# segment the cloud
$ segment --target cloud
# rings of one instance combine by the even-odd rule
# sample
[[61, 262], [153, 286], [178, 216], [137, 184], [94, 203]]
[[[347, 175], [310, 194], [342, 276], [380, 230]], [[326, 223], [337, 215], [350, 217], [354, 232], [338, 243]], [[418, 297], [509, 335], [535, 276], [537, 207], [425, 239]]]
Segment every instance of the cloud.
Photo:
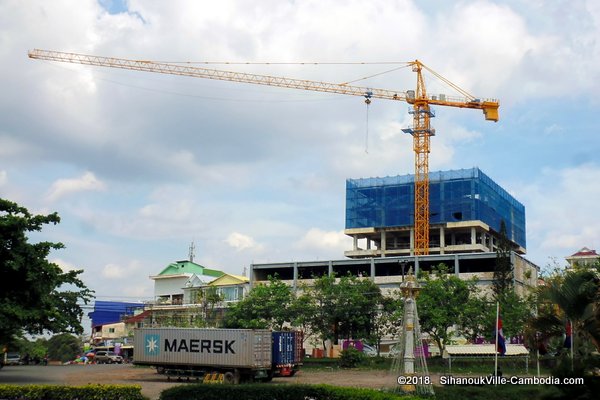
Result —
[[535, 261], [540, 262], [548, 257], [563, 259], [583, 246], [594, 247], [600, 246], [600, 213], [596, 212], [597, 208], [597, 200], [600, 196], [600, 166], [593, 163], [589, 163], [578, 166], [563, 168], [547, 168], [541, 176], [517, 189], [518, 197], [523, 199], [526, 206], [527, 220], [528, 248], [536, 249], [527, 255], [533, 257]]
[[310, 228], [300, 240], [297, 245], [298, 248], [308, 251], [321, 253], [323, 251], [333, 254], [333, 253], [342, 254], [346, 250], [351, 249], [352, 239], [343, 233], [343, 231], [327, 231], [317, 228]]
[[63, 272], [67, 272], [80, 269], [68, 262], [58, 258], [51, 260], [51, 262], [56, 264], [61, 268]]
[[252, 237], [242, 234], [238, 232], [232, 232], [225, 241], [229, 246], [239, 251], [247, 250], [248, 249], [259, 250], [263, 247], [257, 243]]
[[138, 260], [134, 260], [124, 265], [113, 263], [109, 263], [105, 265], [102, 269], [101, 273], [102, 277], [111, 280], [120, 280], [133, 277], [141, 278], [138, 273], [141, 268], [141, 264]]
[[51, 201], [55, 201], [61, 198], [75, 193], [87, 191], [101, 191], [105, 190], [106, 186], [103, 182], [97, 179], [94, 174], [90, 172], [86, 172], [80, 178], [66, 179], [59, 179], [52, 184], [47, 195], [47, 199]]

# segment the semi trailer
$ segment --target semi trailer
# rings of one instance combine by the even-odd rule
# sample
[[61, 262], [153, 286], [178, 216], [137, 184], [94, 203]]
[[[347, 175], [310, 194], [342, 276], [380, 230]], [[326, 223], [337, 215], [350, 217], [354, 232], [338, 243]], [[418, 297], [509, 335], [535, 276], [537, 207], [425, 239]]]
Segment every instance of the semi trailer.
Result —
[[274, 332], [267, 330], [231, 329], [170, 328], [139, 328], [134, 331], [134, 364], [157, 367], [157, 372], [172, 376], [205, 379], [218, 379], [226, 383], [239, 383], [245, 381], [270, 381], [274, 375], [293, 376], [301, 365], [302, 355], [302, 333], [297, 331], [281, 332]]

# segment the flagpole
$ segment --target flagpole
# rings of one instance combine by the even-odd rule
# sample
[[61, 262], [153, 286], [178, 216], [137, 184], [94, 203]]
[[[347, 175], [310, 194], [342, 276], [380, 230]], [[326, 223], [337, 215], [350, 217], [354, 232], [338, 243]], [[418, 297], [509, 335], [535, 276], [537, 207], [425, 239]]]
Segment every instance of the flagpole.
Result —
[[494, 376], [495, 374], [495, 379], [494, 379], [496, 386], [497, 384], [498, 368], [498, 337], [499, 331], [498, 333], [499, 307], [499, 302], [497, 302], [496, 322], [495, 339], [495, 371]]
[[574, 369], [574, 347], [575, 333], [573, 324], [571, 320], [569, 318], [569, 322], [571, 329], [571, 341], [570, 345], [571, 349], [571, 370], [573, 373]]

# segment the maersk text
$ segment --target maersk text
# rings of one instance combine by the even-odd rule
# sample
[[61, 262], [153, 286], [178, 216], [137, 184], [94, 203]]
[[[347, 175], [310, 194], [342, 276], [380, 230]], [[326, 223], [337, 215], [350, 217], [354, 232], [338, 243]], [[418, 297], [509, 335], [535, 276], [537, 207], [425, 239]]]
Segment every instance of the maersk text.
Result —
[[170, 342], [169, 339], [165, 339], [164, 344], [164, 348], [166, 352], [185, 352], [204, 353], [227, 354], [229, 353], [236, 354], [232, 347], [236, 340], [219, 340], [197, 339], [192, 339], [188, 340], [184, 339], [174, 339]]

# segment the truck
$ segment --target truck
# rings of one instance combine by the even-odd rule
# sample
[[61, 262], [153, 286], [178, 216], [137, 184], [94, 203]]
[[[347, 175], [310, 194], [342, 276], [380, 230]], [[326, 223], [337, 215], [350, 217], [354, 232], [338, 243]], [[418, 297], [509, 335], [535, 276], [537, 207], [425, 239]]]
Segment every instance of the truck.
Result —
[[234, 384], [250, 381], [270, 381], [274, 375], [291, 376], [297, 372], [301, 364], [302, 356], [302, 333], [293, 331], [287, 332], [273, 332], [269, 330], [196, 328], [184, 328], [164, 327], [162, 328], [139, 328], [134, 331], [134, 364], [156, 367], [158, 373], [165, 374], [170, 378], [172, 376], [202, 379], [206, 381], [217, 381]]

